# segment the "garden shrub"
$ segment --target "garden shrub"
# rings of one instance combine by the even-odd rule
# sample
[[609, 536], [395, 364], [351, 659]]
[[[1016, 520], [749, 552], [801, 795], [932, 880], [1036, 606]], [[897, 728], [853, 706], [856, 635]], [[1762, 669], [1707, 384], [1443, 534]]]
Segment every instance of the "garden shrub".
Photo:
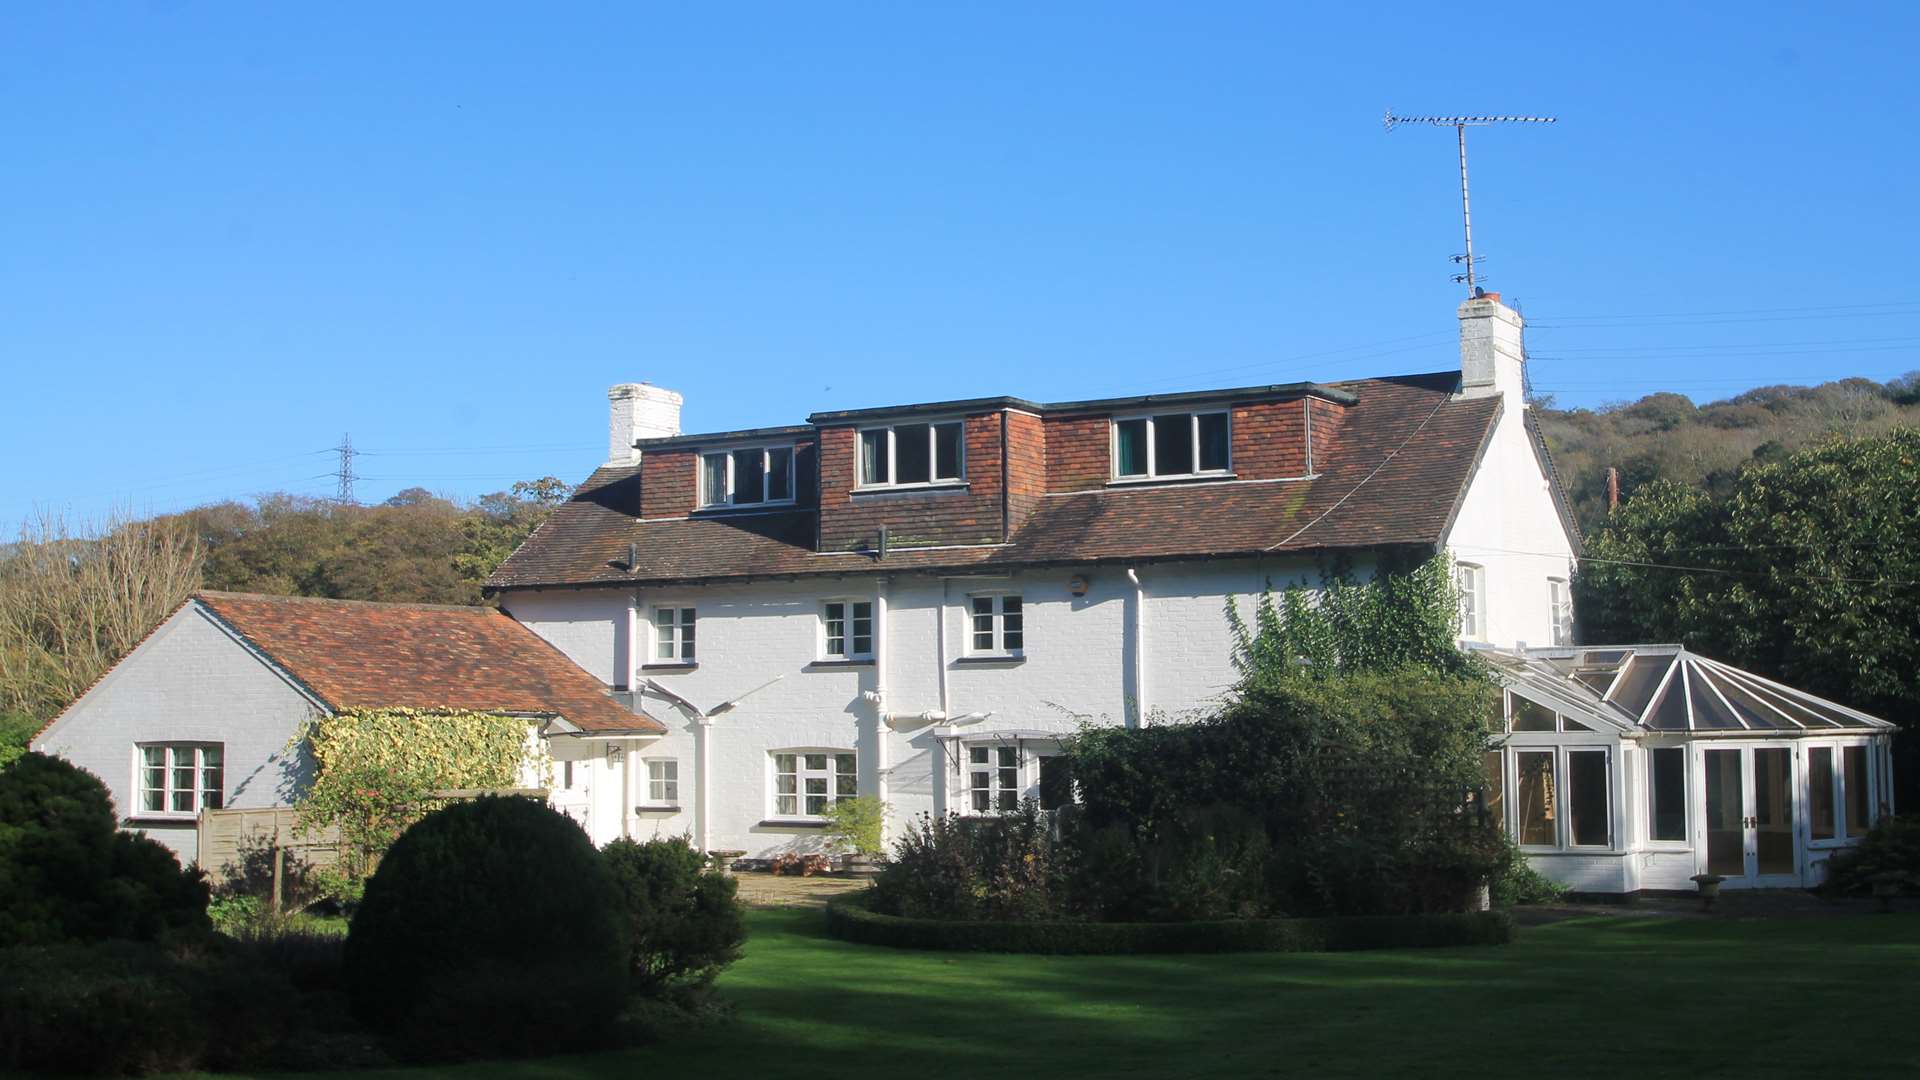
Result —
[[887, 805], [875, 796], [862, 796], [851, 799], [838, 799], [825, 809], [826, 828], [823, 834], [845, 852], [872, 859], [882, 858], [886, 852], [883, 837]]
[[1906, 874], [1905, 890], [1920, 891], [1920, 815], [1884, 816], [1858, 845], [1835, 852], [1827, 864], [1826, 889], [1842, 895], [1871, 893], [1877, 877], [1883, 874]]
[[61, 759], [29, 752], [0, 771], [0, 946], [109, 939], [153, 940], [167, 934], [204, 934], [209, 928], [206, 912], [208, 889], [199, 871], [183, 869], [170, 850], [148, 838], [118, 831], [109, 793], [98, 778]]
[[1015, 919], [1044, 917], [1053, 910], [1056, 875], [1054, 846], [1048, 821], [1034, 800], [1025, 800], [1016, 810], [995, 818], [921, 815], [897, 842], [894, 855], [875, 880], [872, 894], [877, 909], [898, 915], [966, 919]]
[[736, 898], [737, 883], [732, 877], [707, 867], [705, 858], [682, 837], [641, 842], [624, 839], [609, 844], [602, 852], [618, 895], [619, 910], [628, 940], [629, 971], [636, 989], [653, 994], [674, 983], [705, 983], [738, 957], [746, 931], [742, 912]]
[[396, 1035], [401, 1052], [417, 1058], [442, 1059], [503, 1056], [592, 1047], [604, 1039], [626, 996], [628, 947], [618, 916], [616, 891], [606, 863], [577, 824], [536, 799], [485, 797], [435, 810], [400, 836], [373, 874], [351, 922], [344, 960], [358, 1016]]

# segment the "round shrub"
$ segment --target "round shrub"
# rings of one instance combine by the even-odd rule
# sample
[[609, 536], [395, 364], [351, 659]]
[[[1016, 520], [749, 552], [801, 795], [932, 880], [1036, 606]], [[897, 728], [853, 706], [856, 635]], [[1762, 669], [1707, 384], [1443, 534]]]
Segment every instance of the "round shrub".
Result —
[[372, 876], [350, 926], [344, 961], [355, 1010], [366, 1022], [396, 1034], [402, 1054], [434, 1060], [515, 1055], [591, 1047], [607, 1037], [625, 1001], [628, 953], [606, 864], [577, 823], [534, 799], [485, 796], [431, 813], [399, 837]]
[[63, 760], [30, 752], [0, 770], [0, 946], [112, 939], [152, 940], [170, 932], [206, 934], [208, 889], [199, 871], [183, 869], [169, 849], [147, 838], [118, 831], [110, 796], [99, 778]]
[[602, 850], [619, 895], [620, 909], [629, 941], [629, 968], [635, 989], [653, 993], [675, 982], [706, 982], [737, 957], [747, 932], [736, 897], [737, 882], [722, 872], [706, 869], [704, 857], [682, 837], [641, 842], [617, 840]]

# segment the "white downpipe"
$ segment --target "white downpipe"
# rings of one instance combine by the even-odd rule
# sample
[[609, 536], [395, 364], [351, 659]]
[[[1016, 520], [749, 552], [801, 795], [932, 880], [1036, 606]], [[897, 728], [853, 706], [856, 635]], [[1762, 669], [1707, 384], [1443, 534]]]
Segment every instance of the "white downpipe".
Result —
[[873, 697], [875, 720], [875, 739], [874, 762], [876, 786], [875, 794], [883, 805], [889, 805], [889, 757], [887, 716], [888, 700], [888, 668], [890, 657], [890, 616], [887, 578], [883, 577], [876, 580], [874, 616], [874, 660], [875, 682]]
[[695, 717], [694, 729], [696, 762], [695, 809], [699, 850], [704, 854], [710, 851], [711, 823], [710, 801], [711, 797], [711, 719], [703, 714]]
[[1145, 606], [1146, 596], [1144, 586], [1136, 570], [1130, 567], [1125, 572], [1134, 590], [1131, 661], [1133, 670], [1135, 697], [1133, 719], [1135, 727], [1144, 727], [1148, 716], [1149, 702], [1145, 636], [1147, 622]]

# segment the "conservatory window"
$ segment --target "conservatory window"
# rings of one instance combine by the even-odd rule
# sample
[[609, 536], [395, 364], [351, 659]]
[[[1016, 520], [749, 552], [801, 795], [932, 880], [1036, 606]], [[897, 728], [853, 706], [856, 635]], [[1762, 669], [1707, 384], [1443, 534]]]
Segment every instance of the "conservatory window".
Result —
[[1548, 578], [1551, 625], [1551, 643], [1556, 646], [1572, 645], [1574, 641], [1574, 627], [1572, 599], [1568, 580], [1559, 578]]
[[824, 637], [823, 652], [828, 660], [856, 660], [871, 659], [873, 655], [873, 604], [869, 601], [836, 601], [826, 602], [823, 606], [822, 620]]
[[1503, 827], [1504, 801], [1505, 786], [1504, 781], [1503, 755], [1500, 750], [1487, 751], [1483, 756], [1484, 784], [1482, 799], [1484, 811], [1492, 822]]
[[1811, 840], [1832, 840], [1837, 837], [1839, 804], [1836, 794], [1837, 778], [1833, 765], [1833, 751], [1829, 746], [1809, 747], [1808, 766], [1810, 792], [1809, 823]]
[[648, 802], [653, 805], [670, 806], [679, 804], [679, 795], [677, 759], [654, 758], [647, 760]]
[[1687, 812], [1686, 807], [1687, 773], [1686, 750], [1682, 747], [1657, 747], [1648, 753], [1650, 813], [1650, 839], [1657, 841], [1684, 842], [1687, 837], [1686, 830]]
[[962, 421], [906, 424], [865, 430], [860, 433], [860, 486], [906, 486], [958, 482], [964, 478], [964, 435]]
[[1460, 637], [1471, 640], [1484, 640], [1486, 635], [1484, 568], [1478, 565], [1469, 563], [1456, 563], [1455, 568], [1455, 585], [1459, 606], [1458, 615]]
[[976, 745], [968, 748], [968, 767], [967, 786], [970, 809], [977, 814], [995, 813], [1017, 809], [1020, 801], [1020, 749], [1011, 745]]
[[695, 659], [695, 631], [696, 609], [689, 607], [658, 607], [654, 610], [656, 635], [655, 654], [658, 661], [668, 663], [692, 663]]
[[1176, 413], [1114, 420], [1113, 427], [1114, 477], [1126, 479], [1174, 477], [1226, 473], [1230, 466], [1230, 424], [1227, 412], [1208, 413]]
[[1514, 732], [1553, 732], [1557, 730], [1556, 714], [1553, 710], [1521, 696], [1512, 695], [1512, 723]]
[[1001, 656], [1021, 656], [1024, 650], [1024, 616], [1022, 598], [1018, 595], [995, 594], [970, 597], [970, 653], [974, 655]]
[[1553, 751], [1523, 751], [1516, 754], [1516, 792], [1519, 816], [1519, 844], [1532, 846], [1555, 846], [1557, 838], [1557, 793], [1555, 789]]
[[222, 809], [224, 786], [223, 743], [202, 744], [148, 744], [139, 746], [139, 805], [143, 813], [166, 814], [197, 814], [201, 809]]
[[793, 452], [791, 446], [743, 449], [702, 455], [701, 502], [704, 507], [792, 502], [794, 497]]
[[1566, 763], [1569, 818], [1569, 841], [1570, 845], [1605, 847], [1611, 845], [1610, 789], [1607, 750], [1571, 750], [1566, 753]]
[[1842, 748], [1845, 792], [1845, 831], [1849, 838], [1864, 836], [1870, 828], [1872, 815], [1868, 774], [1868, 747], [1856, 745]]
[[856, 756], [853, 752], [824, 751], [785, 751], [772, 754], [774, 779], [774, 814], [781, 817], [820, 817], [837, 801], [854, 798], [858, 794]]

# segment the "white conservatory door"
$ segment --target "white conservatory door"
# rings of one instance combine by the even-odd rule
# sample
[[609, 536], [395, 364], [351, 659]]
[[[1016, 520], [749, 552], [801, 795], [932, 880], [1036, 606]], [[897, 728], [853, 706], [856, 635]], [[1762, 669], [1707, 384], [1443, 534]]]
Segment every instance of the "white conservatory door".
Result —
[[1714, 744], [1700, 748], [1701, 801], [1699, 805], [1703, 834], [1696, 848], [1702, 871], [1725, 877], [1727, 888], [1798, 887], [1801, 883], [1801, 807], [1794, 748], [1790, 742], [1771, 742], [1747, 744]]

